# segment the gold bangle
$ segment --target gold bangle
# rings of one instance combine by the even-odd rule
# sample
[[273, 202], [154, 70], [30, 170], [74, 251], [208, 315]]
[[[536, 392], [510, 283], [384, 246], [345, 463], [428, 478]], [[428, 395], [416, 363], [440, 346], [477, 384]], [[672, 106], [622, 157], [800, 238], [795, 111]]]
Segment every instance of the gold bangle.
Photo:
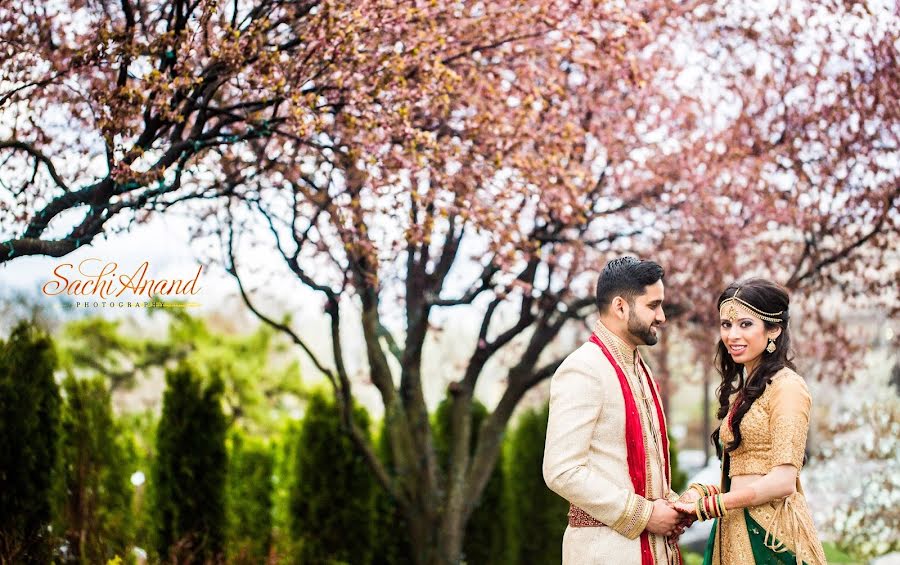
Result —
[[721, 507], [721, 516], [723, 516], [727, 515], [727, 508], [724, 502], [723, 494], [722, 496], [720, 493], [719, 498], [719, 503]]
[[700, 521], [704, 521], [704, 519], [701, 514], [701, 504], [702, 498], [699, 498], [695, 503], [697, 517], [699, 522]]

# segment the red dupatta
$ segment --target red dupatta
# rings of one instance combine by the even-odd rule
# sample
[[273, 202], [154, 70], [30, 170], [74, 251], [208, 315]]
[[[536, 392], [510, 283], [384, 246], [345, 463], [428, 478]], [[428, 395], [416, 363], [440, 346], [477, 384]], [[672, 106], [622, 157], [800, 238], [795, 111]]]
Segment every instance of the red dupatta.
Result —
[[[623, 370], [608, 349], [595, 333], [589, 340], [599, 346], [613, 367], [618, 377], [623, 396], [625, 407], [625, 434], [629, 474], [636, 494], [646, 498], [646, 454], [640, 416], [632, 391]], [[661, 430], [665, 468], [666, 484], [670, 484], [669, 450], [666, 425], [658, 393], [643, 361], [639, 359], [641, 367], [652, 393]], [[649, 532], [645, 531], [640, 534], [642, 565], [655, 565], [650, 547]]]

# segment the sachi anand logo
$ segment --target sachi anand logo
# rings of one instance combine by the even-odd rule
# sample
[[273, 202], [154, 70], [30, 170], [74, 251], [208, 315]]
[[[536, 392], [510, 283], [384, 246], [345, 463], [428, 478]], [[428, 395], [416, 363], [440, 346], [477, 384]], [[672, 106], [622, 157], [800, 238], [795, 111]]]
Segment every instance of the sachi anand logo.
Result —
[[[154, 278], [149, 261], [142, 262], [136, 269], [128, 271], [121, 269], [118, 263], [97, 258], [87, 258], [78, 263], [62, 263], [53, 268], [52, 277], [42, 285], [41, 290], [47, 296], [62, 296], [75, 297], [74, 308], [101, 307], [192, 307], [200, 304], [184, 301], [200, 292], [199, 282], [203, 267], [199, 264], [196, 270], [177, 278]], [[175, 302], [161, 302], [160, 298], [174, 298]]]

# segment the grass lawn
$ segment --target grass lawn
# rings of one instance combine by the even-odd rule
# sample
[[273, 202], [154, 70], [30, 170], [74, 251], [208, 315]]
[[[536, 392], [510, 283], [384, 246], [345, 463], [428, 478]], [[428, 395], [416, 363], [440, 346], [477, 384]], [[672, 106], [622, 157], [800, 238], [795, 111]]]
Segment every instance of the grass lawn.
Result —
[[835, 563], [844, 564], [863, 565], [863, 562], [861, 562], [852, 558], [841, 551], [834, 545], [829, 543], [823, 543], [826, 559], [829, 564]]

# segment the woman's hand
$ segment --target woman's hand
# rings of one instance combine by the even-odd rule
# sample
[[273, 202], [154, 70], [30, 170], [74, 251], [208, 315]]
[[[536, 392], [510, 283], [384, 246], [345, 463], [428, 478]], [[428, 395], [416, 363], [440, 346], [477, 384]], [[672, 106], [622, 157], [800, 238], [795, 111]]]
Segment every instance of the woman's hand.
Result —
[[672, 507], [677, 511], [682, 514], [693, 516], [696, 520], [696, 500], [699, 499], [699, 496], [695, 496], [693, 501], [691, 502], [684, 501], [680, 499], [672, 504]]
[[696, 489], [692, 488], [684, 492], [680, 497], [677, 502], [684, 502], [692, 504], [696, 502], [701, 496], [699, 492]]

